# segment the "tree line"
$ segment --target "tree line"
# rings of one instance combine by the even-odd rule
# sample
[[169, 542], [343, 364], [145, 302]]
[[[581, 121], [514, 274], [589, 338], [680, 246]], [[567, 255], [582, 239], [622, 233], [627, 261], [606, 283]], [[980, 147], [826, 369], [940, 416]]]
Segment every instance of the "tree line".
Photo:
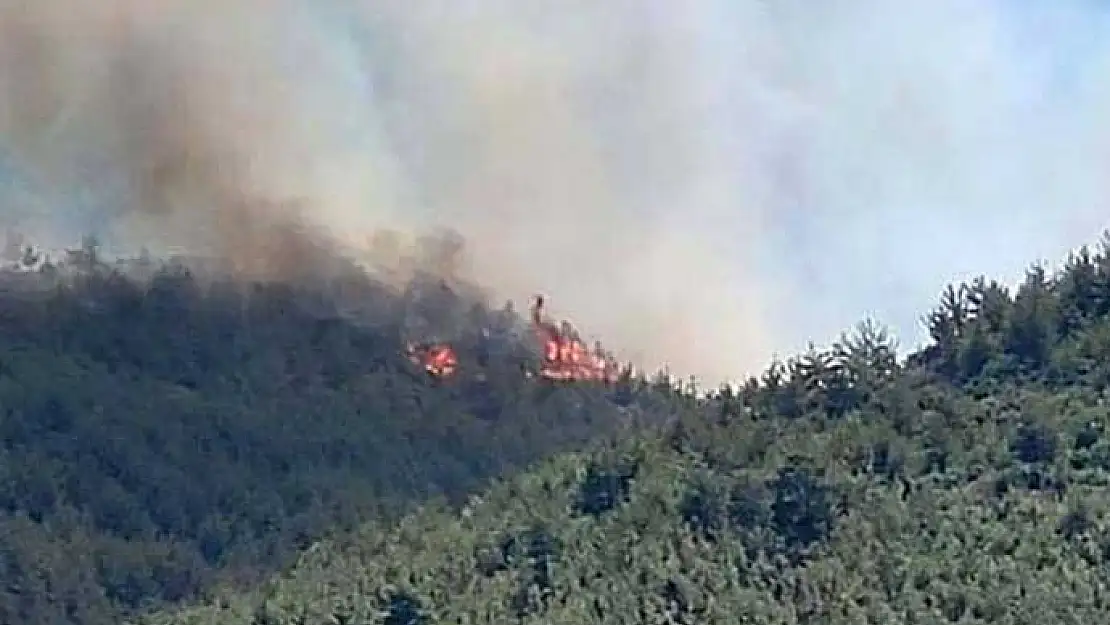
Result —
[[1110, 442], [1107, 438], [1105, 338], [1110, 336], [1110, 257], [1104, 244], [1096, 253], [1083, 248], [1053, 275], [1036, 265], [1014, 290], [983, 278], [945, 290], [936, 308], [923, 316], [933, 338], [930, 346], [898, 360], [893, 339], [878, 323], [864, 322], [830, 346], [777, 362], [742, 386], [699, 397], [684, 383], [657, 378], [651, 390], [677, 417], [629, 436], [602, 438], [578, 452], [556, 455], [531, 470], [505, 477], [461, 506], [433, 500], [398, 522], [372, 522], [345, 538], [315, 543], [292, 567], [257, 588], [142, 618], [147, 625], [319, 623], [798, 623], [1030, 624], [1097, 622], [1110, 607], [1105, 578], [1110, 562]]

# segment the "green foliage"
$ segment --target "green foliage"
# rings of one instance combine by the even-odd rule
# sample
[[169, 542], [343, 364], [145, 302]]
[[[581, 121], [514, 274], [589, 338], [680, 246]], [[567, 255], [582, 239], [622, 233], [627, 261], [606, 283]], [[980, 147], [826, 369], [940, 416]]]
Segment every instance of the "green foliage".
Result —
[[[453, 317], [450, 292], [437, 291], [424, 325], [454, 326], [466, 354], [482, 354], [483, 383], [429, 386], [400, 367], [389, 352], [403, 323], [383, 312], [373, 333], [339, 321], [304, 339], [309, 317], [286, 326], [270, 307], [304, 300], [307, 292], [261, 287], [269, 302], [251, 316], [250, 331], [219, 333], [188, 314], [183, 323], [208, 340], [173, 338], [162, 354], [127, 368], [131, 353], [91, 330], [64, 330], [83, 315], [60, 296], [35, 320], [52, 328], [31, 341], [12, 331], [4, 353], [24, 355], [0, 373], [0, 390], [31, 417], [4, 431], [13, 453], [36, 453], [34, 465], [3, 463], [11, 520], [2, 524], [5, 574], [25, 584], [0, 607], [0, 618], [21, 622], [15, 597], [50, 595], [52, 615], [81, 605], [83, 622], [106, 622], [134, 603], [133, 620], [147, 625], [321, 623], [989, 623], [1005, 625], [1098, 622], [1110, 607], [1104, 578], [1110, 559], [1110, 439], [1106, 438], [1110, 334], [1110, 260], [1103, 250], [1080, 250], [1056, 276], [1034, 266], [1015, 291], [982, 278], [944, 290], [938, 307], [923, 317], [934, 342], [898, 363], [894, 341], [878, 323], [865, 321], [832, 345], [777, 362], [743, 385], [699, 397], [694, 383], [629, 378], [612, 394], [585, 387], [541, 391], [510, 372], [528, 357], [510, 341], [491, 348], [472, 327], [506, 322], [495, 311]], [[298, 546], [286, 523], [310, 543], [280, 575], [235, 589], [180, 572], [266, 571], [265, 545]], [[190, 510], [210, 505], [220, 482], [205, 480], [199, 462], [239, 472], [244, 483], [218, 511], [191, 521]], [[159, 427], [127, 429], [136, 443], [116, 447], [81, 424], [92, 416], [109, 431], [140, 410], [159, 415]], [[163, 296], [172, 308], [226, 316], [229, 306], [204, 294]], [[62, 392], [14, 371], [47, 371], [81, 389], [128, 380], [123, 390]], [[174, 452], [172, 441], [199, 431], [217, 433], [201, 455]], [[184, 498], [129, 500], [146, 483], [179, 487]], [[313, 523], [297, 522], [295, 484], [311, 484]], [[352, 531], [316, 541], [341, 518], [321, 512], [345, 504]], [[80, 461], [92, 484], [71, 492], [66, 461]], [[115, 303], [113, 311], [141, 330], [141, 305]], [[76, 431], [96, 462], [64, 446]], [[160, 534], [146, 528], [161, 517], [184, 519]], [[373, 432], [360, 430], [357, 416], [373, 415]], [[266, 445], [275, 438], [295, 452], [279, 454]], [[363, 299], [399, 307], [385, 292]], [[168, 457], [197, 484], [174, 477]], [[140, 388], [161, 398], [145, 404], [133, 391]], [[164, 602], [139, 615], [152, 595]], [[194, 526], [217, 538], [205, 544]], [[337, 427], [334, 441], [318, 431]]]
[[826, 538], [831, 534], [834, 524], [833, 513], [828, 497], [827, 488], [819, 484], [808, 472], [791, 467], [781, 468], [774, 482], [769, 485], [775, 495], [771, 507], [771, 526], [784, 540], [788, 547], [807, 547]]
[[[622, 385], [623, 408], [612, 403], [605, 389], [585, 386], [552, 389], [525, 379], [520, 368], [534, 357], [523, 320], [504, 310], [488, 309], [464, 287], [452, 289], [423, 276], [399, 293], [355, 270], [329, 282], [244, 284], [177, 264], [155, 265], [148, 260], [110, 265], [98, 257], [93, 240], [62, 265], [40, 271], [0, 270], [0, 548], [4, 585], [0, 587], [0, 623], [116, 623], [125, 615], [181, 600], [196, 600], [220, 588], [252, 585], [285, 567], [312, 542], [348, 531], [373, 518], [400, 518], [417, 503], [441, 496], [456, 504], [497, 476], [621, 430], [633, 409], [645, 424], [664, 417], [661, 411], [641, 409], [645, 382], [629, 379]], [[419, 338], [452, 340], [461, 354], [464, 374], [453, 380], [432, 381], [402, 357], [404, 341]], [[620, 500], [626, 478], [618, 477], [613, 496]]]
[[609, 469], [595, 462], [588, 466], [580, 488], [579, 496], [574, 506], [578, 512], [597, 516], [611, 510], [628, 501], [630, 494], [631, 481], [635, 478], [637, 466], [624, 464]]

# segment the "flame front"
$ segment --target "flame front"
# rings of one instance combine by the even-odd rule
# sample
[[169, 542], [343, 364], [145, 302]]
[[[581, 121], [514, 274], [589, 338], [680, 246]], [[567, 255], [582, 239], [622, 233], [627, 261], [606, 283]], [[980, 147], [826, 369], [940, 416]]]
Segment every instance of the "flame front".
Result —
[[430, 375], [438, 378], [453, 376], [458, 368], [458, 357], [453, 347], [445, 343], [436, 343], [428, 345], [418, 345], [410, 343], [407, 348], [408, 357], [415, 365], [420, 366]]
[[540, 295], [536, 295], [532, 309], [532, 319], [534, 331], [543, 347], [543, 360], [540, 370], [541, 377], [556, 380], [616, 382], [620, 374], [619, 363], [602, 349], [600, 342], [596, 342], [593, 351], [586, 347], [579, 338], [569, 323], [564, 322], [561, 327], [543, 319], [544, 298]]
[[[556, 381], [598, 381], [610, 384], [617, 382], [621, 373], [620, 364], [609, 354], [604, 351], [600, 342], [596, 342], [593, 349], [588, 348], [568, 321], [558, 325], [544, 319], [544, 297], [537, 295], [532, 306], [532, 327], [542, 352], [538, 375], [543, 378]], [[413, 364], [421, 368], [429, 375], [436, 378], [452, 377], [459, 370], [459, 361], [455, 349], [447, 342], [409, 343], [406, 347], [406, 355]]]

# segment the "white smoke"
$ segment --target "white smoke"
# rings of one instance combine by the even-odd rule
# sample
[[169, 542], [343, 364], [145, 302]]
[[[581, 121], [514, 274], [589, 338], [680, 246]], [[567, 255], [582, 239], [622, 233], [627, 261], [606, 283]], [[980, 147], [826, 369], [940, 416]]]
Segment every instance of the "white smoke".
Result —
[[[289, 228], [359, 248], [379, 226], [411, 231], [448, 225], [467, 237], [469, 272], [518, 303], [537, 290], [590, 336], [599, 336], [626, 357], [715, 381], [760, 369], [772, 354], [827, 340], [866, 314], [890, 323], [908, 345], [921, 336], [916, 321], [948, 281], [983, 272], [1015, 279], [1030, 260], [1058, 260], [1070, 247], [1095, 239], [1104, 225], [1108, 65], [1105, 9], [1081, 0], [1002, 2], [837, 0], [821, 3], [706, 0], [696, 3], [568, 0], [390, 1], [227, 0], [223, 2], [12, 0], [0, 6], [0, 167], [8, 172], [0, 215], [40, 239], [71, 240], [93, 228], [115, 246], [182, 247], [232, 255], [245, 265], [286, 267], [301, 255], [287, 246]], [[275, 239], [272, 224], [288, 225]]]

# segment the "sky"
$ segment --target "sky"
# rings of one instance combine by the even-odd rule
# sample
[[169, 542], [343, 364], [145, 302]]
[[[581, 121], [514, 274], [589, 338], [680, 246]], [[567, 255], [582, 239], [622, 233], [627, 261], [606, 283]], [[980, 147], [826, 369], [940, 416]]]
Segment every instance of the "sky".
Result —
[[983, 273], [1013, 283], [1033, 261], [1061, 262], [1071, 248], [1097, 241], [1108, 220], [1106, 169], [1110, 162], [1110, 43], [1106, 5], [1088, 0], [902, 0], [761, 1], [577, 0], [144, 0], [0, 2], [0, 220], [53, 247], [94, 229], [112, 249], [189, 250], [226, 255], [245, 271], [283, 274], [308, 261], [309, 240], [326, 240], [357, 256], [382, 228], [410, 234], [441, 226], [461, 232], [468, 244], [458, 270], [522, 306], [531, 293], [545, 292], [553, 310], [637, 362], [711, 380], [738, 379], [812, 342], [825, 345], [866, 315], [888, 324], [906, 348], [925, 338], [919, 320], [947, 284]]

